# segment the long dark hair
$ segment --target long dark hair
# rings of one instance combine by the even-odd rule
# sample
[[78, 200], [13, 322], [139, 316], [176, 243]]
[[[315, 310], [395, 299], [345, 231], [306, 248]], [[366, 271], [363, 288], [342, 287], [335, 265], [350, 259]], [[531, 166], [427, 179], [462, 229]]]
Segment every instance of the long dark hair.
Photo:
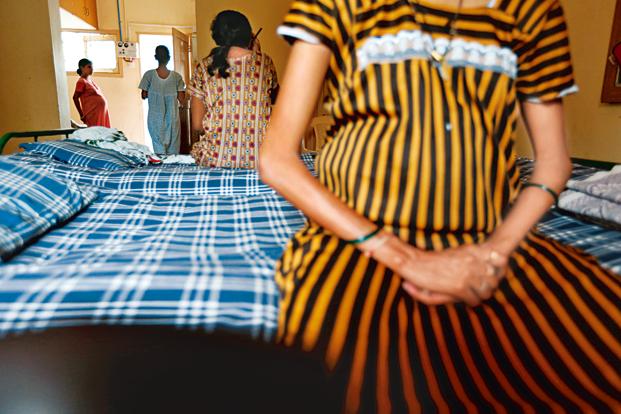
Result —
[[77, 74], [81, 76], [82, 74], [82, 68], [88, 65], [92, 65], [92, 63], [89, 59], [83, 58], [78, 63], [78, 65]]
[[246, 16], [237, 11], [227, 10], [219, 13], [211, 24], [211, 34], [217, 46], [210, 53], [212, 61], [208, 68], [208, 72], [212, 76], [217, 72], [224, 78], [228, 77], [227, 71], [229, 67], [227, 59], [230, 48], [234, 46], [245, 48], [249, 48], [252, 40], [252, 31], [251, 26]]

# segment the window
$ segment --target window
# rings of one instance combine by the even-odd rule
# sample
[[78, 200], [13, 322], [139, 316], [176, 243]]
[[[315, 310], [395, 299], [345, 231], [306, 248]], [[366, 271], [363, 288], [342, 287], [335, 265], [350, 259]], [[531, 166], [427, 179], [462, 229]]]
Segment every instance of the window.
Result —
[[96, 72], [105, 73], [120, 73], [119, 66], [119, 60], [116, 53], [116, 36], [112, 34], [107, 34], [95, 32], [84, 32], [62, 31], [62, 40], [65, 64], [65, 68], [69, 72], [77, 71], [79, 59], [87, 58], [93, 62], [93, 68]]

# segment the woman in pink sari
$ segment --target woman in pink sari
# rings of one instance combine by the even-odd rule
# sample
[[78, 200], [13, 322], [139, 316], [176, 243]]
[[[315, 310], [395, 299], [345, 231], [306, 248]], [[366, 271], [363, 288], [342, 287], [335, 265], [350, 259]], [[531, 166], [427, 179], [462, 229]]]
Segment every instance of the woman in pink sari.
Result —
[[87, 59], [80, 59], [77, 72], [80, 76], [76, 84], [73, 100], [75, 104], [81, 120], [88, 126], [99, 126], [110, 127], [110, 122], [107, 101], [99, 87], [94, 82], [91, 77], [93, 70], [91, 61]]

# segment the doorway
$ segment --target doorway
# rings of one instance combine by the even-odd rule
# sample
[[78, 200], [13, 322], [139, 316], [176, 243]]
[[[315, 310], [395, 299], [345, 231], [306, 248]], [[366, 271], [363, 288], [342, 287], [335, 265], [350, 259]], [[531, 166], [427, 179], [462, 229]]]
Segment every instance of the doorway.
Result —
[[[166, 67], [170, 70], [180, 73], [187, 87], [190, 80], [190, 69], [191, 53], [190, 36], [172, 27], [171, 35], [165, 34], [138, 34], [140, 59], [140, 76], [142, 77], [146, 71], [156, 68], [159, 65], [154, 56], [156, 46], [161, 45], [166, 46], [169, 50], [171, 54], [171, 59]], [[190, 152], [191, 145], [190, 128], [190, 112], [187, 102], [180, 107], [180, 124], [181, 144], [180, 153], [185, 154]], [[148, 116], [148, 100], [143, 100], [142, 104], [143, 114], [143, 126], [145, 133], [145, 144], [152, 149], [152, 140], [148, 130], [147, 122]]]

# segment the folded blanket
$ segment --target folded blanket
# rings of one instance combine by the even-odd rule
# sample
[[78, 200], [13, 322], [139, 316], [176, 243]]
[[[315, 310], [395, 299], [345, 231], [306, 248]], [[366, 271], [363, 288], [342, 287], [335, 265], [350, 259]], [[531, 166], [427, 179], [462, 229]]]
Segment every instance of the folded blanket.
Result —
[[559, 208], [589, 218], [593, 219], [599, 224], [606, 224], [602, 222], [609, 222], [621, 226], [621, 204], [573, 190], [566, 190], [561, 195], [559, 199]]
[[610, 171], [601, 171], [594, 174], [589, 178], [582, 180], [570, 180], [567, 185], [568, 189], [613, 202], [621, 205], [621, 165], [617, 165]]
[[124, 155], [142, 160], [145, 166], [151, 163], [159, 163], [160, 160], [147, 146], [129, 141], [122, 132], [114, 128], [98, 127], [91, 127], [77, 130], [69, 136], [69, 139], [79, 141], [91, 146], [113, 150]]
[[564, 191], [560, 196], [559, 201], [559, 208], [584, 217], [592, 219], [599, 224], [605, 225], [609, 223], [613, 225], [621, 225], [621, 165], [617, 165], [610, 171], [600, 171], [585, 179], [577, 180], [570, 180], [567, 185], [568, 190]]

